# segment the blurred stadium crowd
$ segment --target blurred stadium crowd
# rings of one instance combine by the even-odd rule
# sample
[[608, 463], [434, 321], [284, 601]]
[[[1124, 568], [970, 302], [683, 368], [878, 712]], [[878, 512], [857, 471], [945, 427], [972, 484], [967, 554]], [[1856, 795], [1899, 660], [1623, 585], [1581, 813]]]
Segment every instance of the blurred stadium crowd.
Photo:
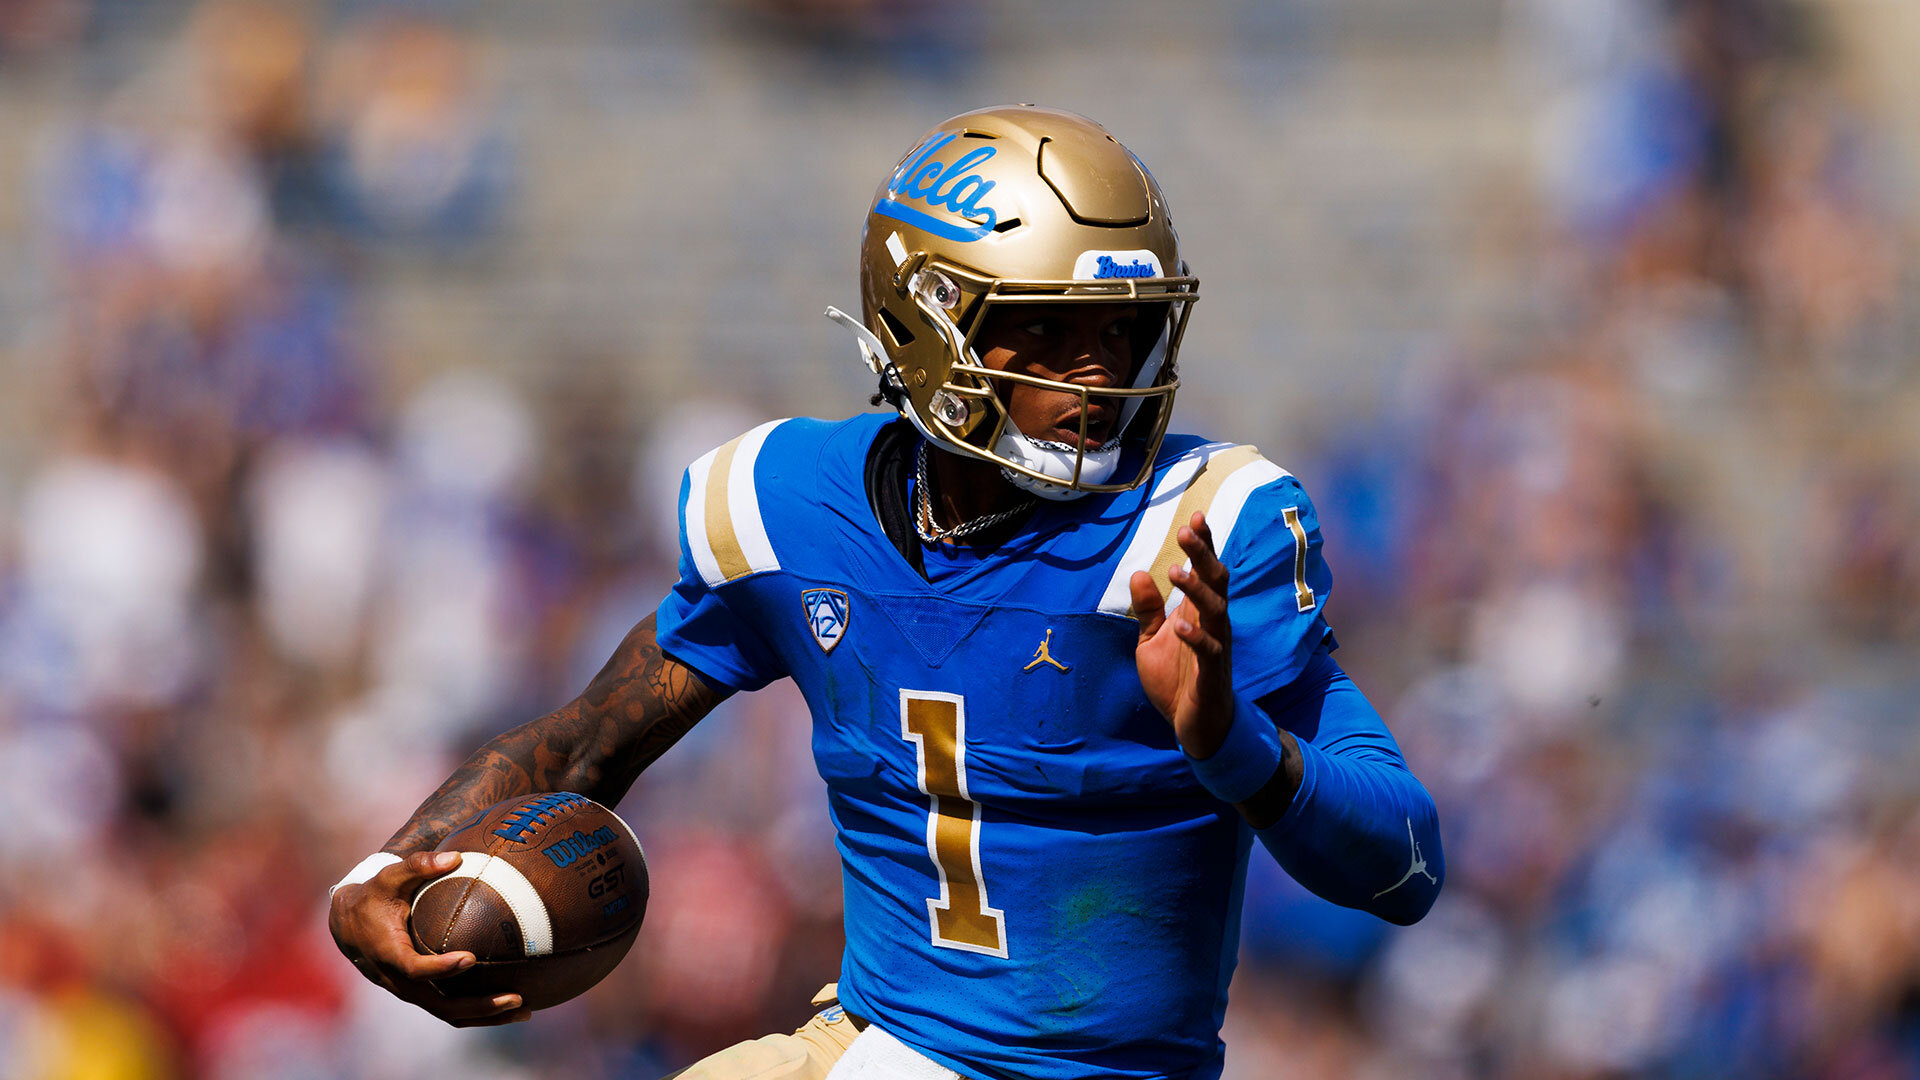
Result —
[[[851, 299], [855, 226], [871, 185], [913, 134], [946, 114], [1026, 92], [968, 74], [1017, 37], [1029, 17], [1060, 33], [1119, 8], [888, 0], [562, 5], [543, 15], [504, 5], [14, 0], [0, 14], [0, 734], [0, 1078], [653, 1078], [720, 1044], [797, 1024], [840, 951], [838, 869], [799, 697], [780, 688], [730, 702], [645, 777], [623, 809], [648, 846], [656, 891], [640, 945], [607, 985], [529, 1025], [482, 1033], [446, 1030], [363, 983], [325, 936], [325, 886], [379, 842], [479, 739], [567, 699], [663, 590], [673, 561], [671, 498], [683, 463], [769, 414], [850, 412], [864, 400], [846, 345], [813, 325], [820, 301]], [[1207, 293], [1187, 354], [1186, 425], [1257, 443], [1303, 478], [1325, 517], [1343, 661], [1381, 707], [1440, 804], [1452, 880], [1428, 921], [1400, 931], [1316, 901], [1256, 857], [1227, 1033], [1229, 1078], [1920, 1078], [1920, 685], [1920, 457], [1912, 171], [1854, 79], [1835, 11], [1919, 46], [1902, 6], [1748, 0], [1524, 0], [1428, 5], [1225, 2], [1184, 5], [1204, 32], [1184, 45], [1141, 3], [1096, 45], [1180, 51], [1215, 74], [1176, 99], [1065, 97], [1136, 144], [1167, 185]], [[1404, 172], [1474, 143], [1480, 172], [1414, 177], [1418, 198], [1325, 200], [1326, 220], [1301, 225], [1278, 197], [1397, 154], [1390, 114], [1437, 55], [1481, 91], [1448, 128], [1406, 131]], [[712, 127], [716, 97], [749, 116], [841, 111], [846, 154]], [[1374, 158], [1342, 144], [1338, 121], [1276, 106], [1373, 73]], [[1193, 191], [1189, 171], [1230, 170], [1277, 235]], [[630, 121], [677, 135], [637, 159], [593, 137]], [[1290, 139], [1197, 143], [1248, 115]], [[1322, 276], [1340, 283], [1297, 320], [1283, 297]], [[714, 145], [738, 184], [716, 185], [700, 159]], [[668, 183], [687, 208], [632, 210]]]

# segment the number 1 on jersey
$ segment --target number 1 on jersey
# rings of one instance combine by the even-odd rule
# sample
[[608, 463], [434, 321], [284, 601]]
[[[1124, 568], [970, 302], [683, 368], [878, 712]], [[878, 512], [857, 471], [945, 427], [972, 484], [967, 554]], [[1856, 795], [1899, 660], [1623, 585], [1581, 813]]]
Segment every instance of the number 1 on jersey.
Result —
[[980, 861], [981, 808], [969, 796], [966, 776], [964, 699], [956, 694], [901, 690], [902, 736], [916, 746], [919, 789], [930, 797], [926, 845], [940, 877], [941, 895], [927, 900], [933, 945], [1007, 957], [1003, 911], [990, 907]]

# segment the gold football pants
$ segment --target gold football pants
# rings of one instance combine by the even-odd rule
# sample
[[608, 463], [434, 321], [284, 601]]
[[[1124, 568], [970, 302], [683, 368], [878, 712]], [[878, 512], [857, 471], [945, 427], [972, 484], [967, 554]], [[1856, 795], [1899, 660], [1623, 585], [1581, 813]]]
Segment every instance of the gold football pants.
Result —
[[772, 1035], [736, 1044], [671, 1075], [664, 1080], [823, 1080], [859, 1032], [852, 1020], [837, 1005], [837, 984], [829, 984], [812, 999], [815, 1006], [830, 1006], [791, 1035]]

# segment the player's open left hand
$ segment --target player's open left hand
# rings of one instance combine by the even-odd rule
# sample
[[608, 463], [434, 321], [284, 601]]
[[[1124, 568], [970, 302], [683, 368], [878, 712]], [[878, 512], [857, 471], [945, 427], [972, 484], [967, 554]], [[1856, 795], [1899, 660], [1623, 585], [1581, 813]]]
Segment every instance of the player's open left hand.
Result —
[[431, 982], [469, 968], [475, 961], [471, 952], [421, 953], [414, 946], [408, 924], [412, 898], [423, 884], [457, 868], [461, 861], [455, 852], [418, 852], [384, 869], [364, 884], [343, 886], [332, 895], [328, 924], [338, 946], [360, 972], [377, 985], [456, 1027], [492, 1026], [530, 1018], [517, 993], [463, 998], [446, 997]]
[[1169, 573], [1170, 583], [1184, 594], [1182, 602], [1168, 612], [1150, 574], [1135, 571], [1130, 580], [1131, 601], [1140, 627], [1135, 659], [1143, 688], [1150, 702], [1170, 721], [1185, 752], [1196, 758], [1209, 758], [1222, 742], [1232, 721], [1231, 630], [1227, 609], [1228, 571], [1214, 552], [1211, 532], [1203, 513], [1195, 512], [1176, 537], [1192, 568], [1174, 566]]

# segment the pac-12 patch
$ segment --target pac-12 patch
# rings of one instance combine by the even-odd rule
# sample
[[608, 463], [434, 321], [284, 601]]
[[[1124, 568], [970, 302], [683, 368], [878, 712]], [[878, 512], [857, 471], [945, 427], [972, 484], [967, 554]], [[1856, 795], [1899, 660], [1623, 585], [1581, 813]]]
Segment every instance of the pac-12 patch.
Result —
[[846, 593], [836, 589], [823, 588], [806, 590], [800, 594], [813, 636], [824, 652], [831, 653], [846, 632], [850, 613], [849, 599]]

